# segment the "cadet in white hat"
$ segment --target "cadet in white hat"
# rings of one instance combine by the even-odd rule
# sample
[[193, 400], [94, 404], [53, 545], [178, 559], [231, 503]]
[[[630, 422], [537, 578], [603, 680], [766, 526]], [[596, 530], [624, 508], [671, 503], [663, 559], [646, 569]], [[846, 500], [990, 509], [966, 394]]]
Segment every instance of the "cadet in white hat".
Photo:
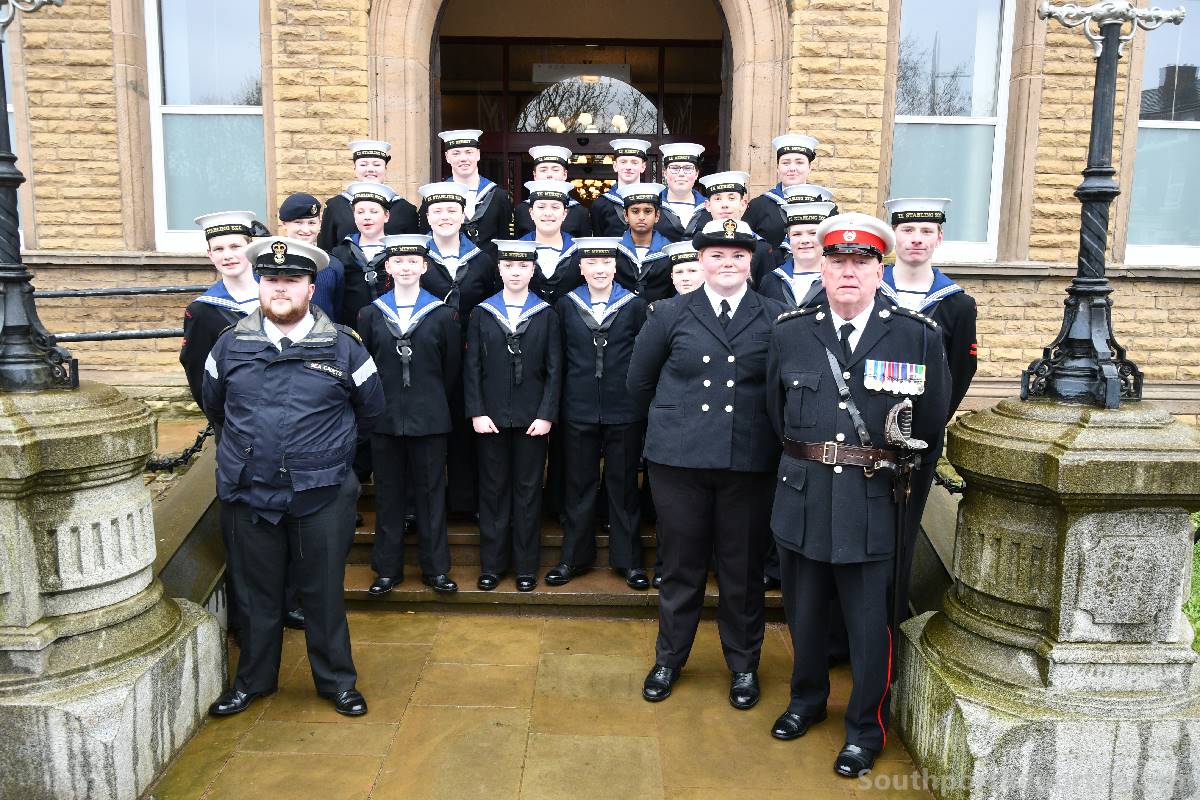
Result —
[[[702, 231], [709, 222], [728, 220], [743, 221], [748, 206], [747, 199], [749, 174], [742, 171], [727, 171], [703, 176], [699, 180], [706, 197], [704, 210], [693, 221], [698, 231]], [[754, 249], [751, 280], [755, 285], [778, 263], [771, 244], [754, 233], [754, 237], [757, 241]]]
[[610, 189], [594, 201], [591, 208], [592, 230], [595, 236], [620, 236], [625, 229], [623, 200], [617, 190], [622, 186], [640, 182], [645, 172], [648, 160], [648, 151], [653, 145], [645, 140], [629, 138], [611, 140], [610, 145], [613, 150], [613, 168], [616, 175], [616, 181]]
[[757, 291], [783, 302], [792, 308], [802, 308], [820, 300], [822, 291], [821, 276], [822, 246], [818, 243], [817, 234], [818, 225], [835, 212], [836, 207], [832, 202], [816, 201], [784, 204], [782, 208], [785, 214], [787, 229], [787, 242], [792, 255], [765, 277]]
[[531, 290], [551, 304], [581, 283], [581, 279], [575, 254], [576, 247], [572, 236], [561, 229], [574, 186], [566, 181], [538, 180], [525, 183], [535, 230], [521, 238], [535, 243], [538, 268], [532, 277]]
[[[544, 145], [531, 147], [528, 152], [533, 160], [532, 179], [539, 180], [569, 181], [568, 172], [570, 162], [573, 156], [572, 152], [566, 147]], [[589, 208], [579, 203], [573, 192], [568, 200], [567, 215], [561, 229], [576, 238], [591, 235], [592, 226]], [[523, 200], [514, 207], [515, 231], [518, 237], [524, 236], [535, 229], [529, 212], [529, 200]]]
[[822, 186], [811, 184], [796, 184], [782, 188], [786, 203], [818, 202], [816, 201], [834, 202], [834, 196], [831, 190]]
[[387, 258], [383, 241], [390, 218], [390, 210], [397, 196], [394, 190], [380, 182], [358, 181], [348, 185], [343, 195], [349, 199], [355, 231], [344, 238], [333, 250], [331, 255], [339, 260], [345, 267], [345, 288], [342, 318], [349, 321], [356, 320], [359, 310], [388, 289], [384, 263]]
[[[482, 131], [477, 129], [460, 129], [440, 132], [438, 136], [442, 140], [444, 157], [451, 171], [449, 180], [464, 186], [466, 197], [464, 234], [489, 253], [494, 249], [490, 244], [495, 238], [509, 235], [513, 220], [513, 202], [506, 191], [479, 173], [480, 150]], [[427, 222], [422, 218], [420, 230], [427, 232], [429, 228]]]
[[[344, 192], [327, 199], [321, 221], [321, 228], [316, 241], [318, 246], [330, 253], [349, 235], [355, 232], [351, 199], [348, 193]], [[356, 140], [349, 144], [355, 180], [387, 184], [387, 166], [390, 160], [390, 143], [377, 140]], [[390, 208], [385, 233], [390, 234], [417, 232], [417, 209], [406, 199], [395, 195]]]
[[[690, 240], [669, 243], [662, 249], [667, 255], [670, 263], [672, 284], [677, 294], [686, 294], [698, 288], [703, 282], [703, 275], [698, 260], [699, 254], [692, 245]], [[656, 564], [655, 589], [662, 582], [657, 574], [661, 565], [661, 559]]]
[[669, 268], [662, 248], [670, 241], [657, 230], [665, 187], [657, 183], [638, 183], [620, 187], [618, 191], [624, 201], [627, 230], [620, 236], [616, 267], [616, 280], [624, 288], [639, 295], [649, 302], [674, 295]]
[[787, 248], [782, 246], [785, 235], [783, 216], [779, 206], [788, 201], [784, 190], [790, 186], [806, 183], [820, 142], [814, 138], [803, 134], [789, 133], [775, 137], [770, 144], [776, 153], [778, 181], [776, 186], [752, 200], [744, 218], [756, 232], [776, 248], [782, 260], [787, 257]]
[[667, 188], [663, 195], [662, 214], [657, 228], [669, 241], [680, 241], [695, 233], [689, 227], [697, 212], [703, 209], [704, 196], [694, 188], [700, 173], [701, 157], [705, 149], [702, 145], [691, 143], [671, 143], [661, 145], [663, 181]]

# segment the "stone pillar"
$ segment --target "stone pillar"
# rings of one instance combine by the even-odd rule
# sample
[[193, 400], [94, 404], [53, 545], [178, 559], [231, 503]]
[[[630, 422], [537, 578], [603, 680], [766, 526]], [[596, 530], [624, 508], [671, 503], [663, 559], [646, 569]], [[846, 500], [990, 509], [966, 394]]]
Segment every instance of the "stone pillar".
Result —
[[28, 800], [75, 798], [129, 800], [137, 798], [191, 734], [222, 687], [224, 671], [223, 639], [215, 618], [188, 601], [166, 599], [151, 571], [156, 548], [149, 495], [141, 470], [154, 445], [153, 419], [145, 406], [104, 385], [84, 382], [80, 390], [0, 395], [0, 764], [0, 797]]
[[1181, 611], [1190, 585], [1192, 528], [1187, 510], [1200, 506], [1200, 432], [1149, 403], [1132, 403], [1114, 411], [1052, 402], [1007, 400], [990, 410], [963, 416], [949, 430], [947, 456], [968, 484], [959, 513], [954, 561], [956, 579], [940, 610], [912, 619], [902, 629], [893, 718], [918, 766], [928, 771], [932, 791], [943, 800], [1018, 798], [1024, 800], [1135, 797], [1186, 800], [1200, 790], [1200, 676], [1190, 626]]

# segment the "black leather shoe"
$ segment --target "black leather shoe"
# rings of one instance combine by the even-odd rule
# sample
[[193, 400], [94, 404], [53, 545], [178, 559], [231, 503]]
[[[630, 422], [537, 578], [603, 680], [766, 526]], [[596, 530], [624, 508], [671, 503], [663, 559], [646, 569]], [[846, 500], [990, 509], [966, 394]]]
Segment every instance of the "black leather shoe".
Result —
[[209, 714], [215, 716], [231, 716], [245, 710], [254, 699], [269, 693], [247, 693], [231, 688], [222, 693], [209, 707]]
[[816, 724], [826, 719], [826, 713], [822, 712], [818, 715], [805, 716], [786, 711], [774, 722], [770, 734], [775, 738], [786, 741], [795, 739], [804, 735], [812, 725]]
[[850, 778], [855, 778], [866, 772], [870, 771], [878, 754], [876, 750], [846, 743], [835, 760], [834, 769], [839, 776]]
[[537, 577], [534, 575], [518, 575], [516, 578], [516, 587], [519, 592], [531, 592], [537, 587]]
[[573, 568], [565, 563], [559, 563], [550, 569], [546, 574], [544, 579], [547, 584], [553, 586], [560, 586], [565, 584], [585, 570]]
[[304, 630], [305, 626], [305, 616], [302, 608], [297, 608], [291, 610], [286, 613], [283, 621], [284, 627], [299, 630]]
[[747, 710], [755, 706], [760, 696], [760, 688], [756, 673], [752, 671], [748, 672], [733, 672], [729, 694], [729, 701], [732, 706], [741, 710]]
[[480, 590], [487, 591], [492, 591], [497, 587], [500, 579], [499, 575], [488, 573], [482, 573], [477, 580], [477, 586]]
[[355, 689], [351, 689], [340, 692], [333, 696], [335, 711], [340, 714], [348, 716], [361, 716], [367, 713], [367, 704], [362, 694]]
[[617, 569], [616, 572], [624, 578], [628, 586], [632, 589], [641, 591], [650, 589], [650, 582], [644, 570], [639, 568], [632, 569]]
[[368, 589], [369, 596], [378, 597], [386, 594], [402, 581], [402, 578], [381, 577], [381, 576], [376, 578]]
[[446, 574], [439, 574], [435, 575], [423, 575], [422, 578], [424, 584], [431, 587], [436, 592], [449, 594], [457, 592], [459, 586]]
[[669, 697], [672, 691], [673, 684], [679, 676], [679, 670], [661, 665], [656, 663], [645, 678], [642, 693], [645, 700], [652, 702], [659, 702]]
[[662, 584], [663, 579], [661, 574], [655, 574], [651, 582], [652, 587], [656, 589], [660, 589]]
[[772, 590], [781, 588], [781, 583], [780, 579], [765, 575], [764, 574], [763, 581], [764, 590]]

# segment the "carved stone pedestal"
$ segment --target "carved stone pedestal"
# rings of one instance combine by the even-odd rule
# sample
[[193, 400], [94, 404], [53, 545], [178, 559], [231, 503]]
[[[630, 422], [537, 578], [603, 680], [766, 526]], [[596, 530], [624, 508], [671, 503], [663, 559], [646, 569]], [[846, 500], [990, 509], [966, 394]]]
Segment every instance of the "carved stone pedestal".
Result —
[[910, 620], [902, 629], [893, 718], [918, 766], [931, 775], [929, 788], [943, 800], [1133, 797], [1178, 800], [1200, 796], [1200, 671], [1191, 645], [1193, 633], [1181, 610], [1190, 585], [1192, 528], [1187, 510], [1200, 507], [1200, 432], [1146, 402], [1111, 410], [1049, 402], [1008, 400], [991, 409], [960, 418], [950, 430], [946, 454], [968, 484], [957, 526], [954, 587], [944, 597], [942, 610]]
[[144, 406], [103, 385], [85, 383], [80, 390], [0, 395], [0, 765], [0, 797], [27, 800], [74, 798], [129, 800], [137, 798], [196, 727], [223, 684], [223, 641], [216, 619], [188, 601], [166, 599], [152, 573], [155, 544], [150, 498], [140, 471], [153, 447], [153, 420]]

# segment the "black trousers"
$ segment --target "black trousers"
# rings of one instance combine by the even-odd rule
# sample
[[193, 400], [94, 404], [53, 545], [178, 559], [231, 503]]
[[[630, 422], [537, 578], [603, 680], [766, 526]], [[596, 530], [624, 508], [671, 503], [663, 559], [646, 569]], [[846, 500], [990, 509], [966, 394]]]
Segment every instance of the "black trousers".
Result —
[[290, 562], [296, 565], [297, 588], [306, 616], [305, 636], [310, 666], [317, 691], [327, 695], [354, 688], [356, 679], [343, 596], [346, 558], [353, 539], [354, 510], [359, 488], [358, 480], [350, 472], [333, 501], [314, 513], [300, 517], [284, 515], [277, 525], [260, 518], [247, 504], [231, 504], [232, 569], [241, 597], [237, 605], [241, 650], [234, 687], [248, 693], [271, 692], [277, 687], [283, 632], [284, 586]]
[[564, 513], [569, 502], [566, 498], [566, 471], [564, 445], [564, 432], [562, 427], [555, 425], [547, 437], [547, 458], [543, 496], [543, 507], [546, 512], [553, 514]]
[[547, 446], [547, 436], [529, 437], [523, 428], [500, 428], [499, 433], [477, 435], [477, 450], [479, 469], [479, 495], [481, 572], [499, 575], [514, 569], [518, 575], [536, 575], [539, 567], [540, 550], [542, 486]]
[[725, 660], [731, 671], [740, 672], [757, 670], [765, 629], [763, 566], [773, 473], [681, 468], [650, 462], [649, 469], [658, 516], [658, 535], [663, 564], [659, 603], [659, 632], [656, 647], [656, 663], [675, 668], [683, 667], [689, 656], [701, 616], [709, 563], [715, 549], [719, 595], [717, 621]]
[[792, 639], [794, 660], [789, 711], [802, 715], [812, 715], [824, 710], [829, 694], [828, 659], [827, 648], [831, 598], [836, 591], [847, 632], [853, 685], [845, 716], [846, 742], [879, 751], [884, 746], [889, 715], [888, 693], [892, 675], [892, 635], [889, 616], [892, 567], [892, 559], [854, 564], [831, 564], [812, 560], [781, 546], [779, 550], [785, 612]]
[[371, 446], [374, 459], [377, 520], [371, 566], [379, 576], [393, 578], [403, 576], [405, 519], [406, 511], [411, 508], [415, 516], [415, 526], [418, 537], [418, 557], [422, 575], [448, 574], [450, 567], [445, 501], [446, 481], [447, 436], [443, 434], [417, 437], [401, 437], [374, 433]]
[[603, 476], [609, 521], [609, 567], [625, 569], [641, 568], [640, 501], [637, 482], [644, 423], [608, 425], [564, 421], [561, 430], [564, 448], [566, 496], [562, 562], [574, 567], [593, 566], [596, 559], [597, 510], [601, 493], [601, 457], [604, 465]]
[[446, 467], [448, 475], [446, 506], [450, 512], [460, 514], [475, 514], [478, 510], [476, 436], [470, 418], [466, 416], [463, 390], [460, 382], [450, 396], [449, 401], [453, 423], [447, 444]]

